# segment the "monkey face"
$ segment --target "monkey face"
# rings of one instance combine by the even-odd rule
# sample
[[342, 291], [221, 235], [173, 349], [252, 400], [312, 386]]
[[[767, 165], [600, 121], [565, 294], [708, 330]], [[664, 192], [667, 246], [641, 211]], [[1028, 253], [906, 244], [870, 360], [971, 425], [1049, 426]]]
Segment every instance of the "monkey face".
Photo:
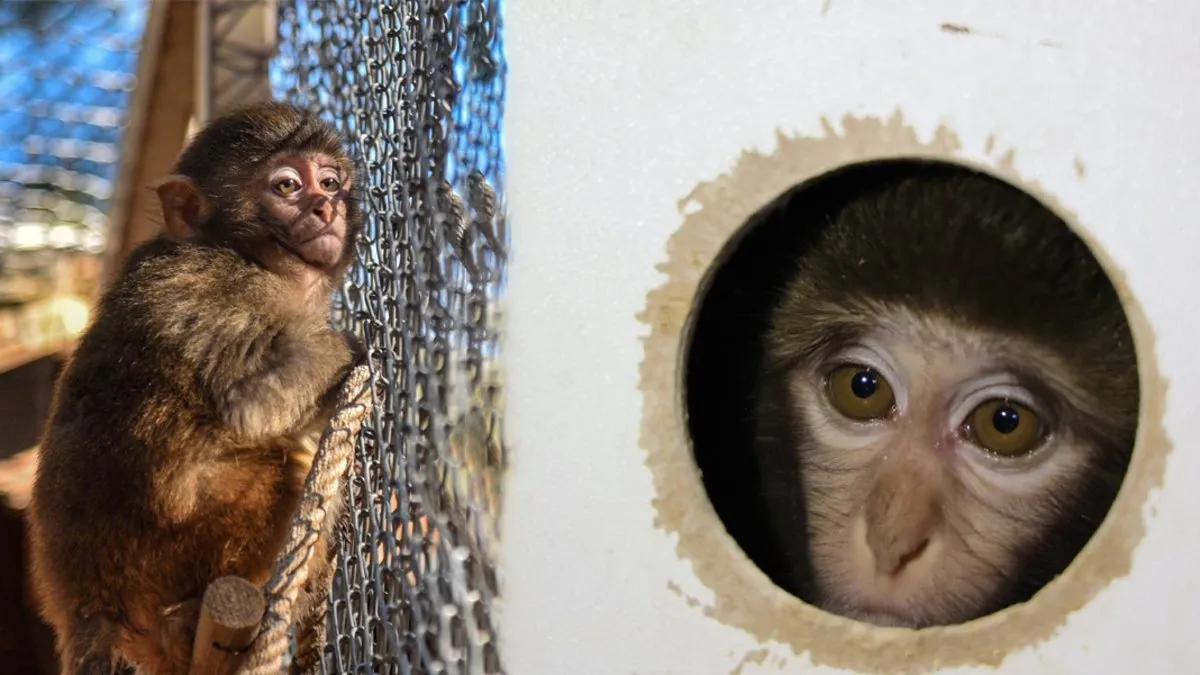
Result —
[[877, 624], [916, 627], [965, 621], [991, 610], [1013, 582], [1026, 552], [1058, 522], [1094, 452], [1072, 428], [1072, 385], [1055, 356], [1010, 336], [965, 328], [935, 317], [897, 311], [879, 313], [880, 322], [846, 343], [833, 346], [792, 372], [787, 382], [788, 407], [793, 411], [808, 519], [808, 534], [817, 604], [830, 611]]
[[342, 259], [347, 239], [347, 200], [350, 180], [337, 159], [322, 152], [299, 154], [289, 153], [274, 158], [265, 164], [259, 186], [263, 207], [273, 227], [272, 232], [279, 244], [309, 265], [321, 269], [332, 268]]
[[353, 180], [356, 171], [337, 129], [306, 111], [286, 103], [272, 102], [243, 108], [210, 122], [186, 147], [170, 176], [154, 186], [163, 206], [164, 234], [177, 241], [233, 250], [265, 268], [294, 280], [305, 279], [298, 286], [313, 288], [325, 280], [339, 277], [353, 260], [353, 241], [364, 224]]

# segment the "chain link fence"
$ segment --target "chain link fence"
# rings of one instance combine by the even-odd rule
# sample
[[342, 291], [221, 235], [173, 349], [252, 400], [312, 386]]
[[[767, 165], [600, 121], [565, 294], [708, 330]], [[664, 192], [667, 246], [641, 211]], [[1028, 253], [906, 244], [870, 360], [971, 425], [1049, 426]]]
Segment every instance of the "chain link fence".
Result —
[[504, 284], [506, 241], [501, 133], [505, 74], [499, 0], [281, 0], [279, 7], [280, 52], [272, 66], [272, 84], [279, 97], [314, 109], [345, 132], [364, 170], [366, 231], [337, 309], [342, 321], [362, 338], [370, 351], [376, 406], [358, 442], [357, 463], [349, 484], [350, 519], [332, 589], [325, 673], [502, 673], [494, 605], [499, 593], [494, 551], [499, 535], [499, 482], [506, 463], [500, 432], [502, 393], [498, 357], [499, 300]]

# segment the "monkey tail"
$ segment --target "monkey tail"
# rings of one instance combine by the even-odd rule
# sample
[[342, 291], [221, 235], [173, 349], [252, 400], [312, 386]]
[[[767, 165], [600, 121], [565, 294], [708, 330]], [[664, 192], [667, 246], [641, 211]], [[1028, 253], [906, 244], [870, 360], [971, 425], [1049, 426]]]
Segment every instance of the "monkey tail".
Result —
[[324, 526], [328, 504], [337, 502], [341, 487], [341, 482], [353, 460], [357, 436], [372, 407], [373, 400], [368, 387], [370, 372], [366, 363], [359, 363], [349, 374], [344, 382], [336, 404], [337, 411], [315, 454], [298, 509], [272, 575], [265, 588], [266, 608], [259, 633], [238, 675], [276, 675], [281, 672], [290, 643], [289, 629], [292, 624], [294, 606], [300, 590], [307, 581], [308, 564]]

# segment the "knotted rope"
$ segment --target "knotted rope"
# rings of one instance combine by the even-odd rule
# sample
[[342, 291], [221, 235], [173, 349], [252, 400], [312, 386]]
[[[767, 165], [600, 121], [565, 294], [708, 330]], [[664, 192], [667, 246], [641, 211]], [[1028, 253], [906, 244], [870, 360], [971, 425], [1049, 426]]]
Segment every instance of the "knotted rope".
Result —
[[277, 560], [272, 576], [264, 588], [266, 606], [259, 632], [239, 671], [239, 675], [278, 675], [285, 667], [284, 659], [290, 648], [290, 630], [295, 601], [308, 576], [308, 564], [327, 517], [327, 506], [340, 498], [341, 482], [353, 461], [357, 438], [363, 423], [372, 410], [372, 399], [368, 390], [370, 375], [368, 365], [360, 364], [349, 373], [337, 398], [335, 414], [314, 455], [313, 462], [284, 546]]

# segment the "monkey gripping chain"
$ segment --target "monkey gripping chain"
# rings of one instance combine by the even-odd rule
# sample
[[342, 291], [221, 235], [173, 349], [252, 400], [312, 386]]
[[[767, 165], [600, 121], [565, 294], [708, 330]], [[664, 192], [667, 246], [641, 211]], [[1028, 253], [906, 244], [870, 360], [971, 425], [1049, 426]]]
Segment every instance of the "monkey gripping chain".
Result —
[[344, 382], [336, 403], [336, 412], [314, 455], [313, 461], [298, 508], [271, 578], [265, 587], [266, 607], [259, 633], [240, 670], [240, 675], [276, 675], [285, 669], [290, 647], [290, 634], [293, 607], [299, 592], [307, 580], [308, 563], [321, 532], [326, 529], [327, 504], [337, 501], [342, 488], [342, 481], [353, 461], [356, 442], [364, 421], [371, 412], [370, 369], [366, 364], [359, 364], [352, 369]]

